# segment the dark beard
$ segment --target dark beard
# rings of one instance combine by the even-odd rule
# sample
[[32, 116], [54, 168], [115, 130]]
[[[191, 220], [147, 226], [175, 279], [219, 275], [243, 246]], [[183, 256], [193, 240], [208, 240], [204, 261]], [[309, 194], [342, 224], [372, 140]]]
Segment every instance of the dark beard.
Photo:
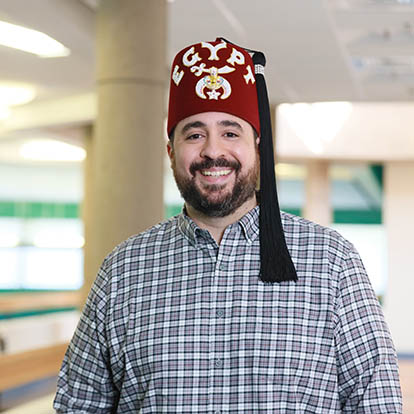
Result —
[[[221, 158], [216, 160], [212, 160], [208, 159], [201, 163], [193, 163], [190, 167], [190, 171], [194, 178], [185, 178], [178, 175], [176, 171], [175, 164], [172, 165], [174, 175], [177, 186], [184, 200], [195, 209], [207, 216], [212, 217], [224, 217], [230, 215], [248, 200], [254, 196], [257, 179], [257, 167], [255, 166], [244, 175], [240, 175], [241, 164], [237, 162], [231, 162]], [[221, 194], [220, 193], [225, 187], [225, 185], [209, 185], [204, 188], [208, 194], [203, 195], [195, 183], [195, 172], [198, 170], [211, 168], [213, 167], [229, 167], [234, 170], [236, 177], [234, 186], [232, 191]]]

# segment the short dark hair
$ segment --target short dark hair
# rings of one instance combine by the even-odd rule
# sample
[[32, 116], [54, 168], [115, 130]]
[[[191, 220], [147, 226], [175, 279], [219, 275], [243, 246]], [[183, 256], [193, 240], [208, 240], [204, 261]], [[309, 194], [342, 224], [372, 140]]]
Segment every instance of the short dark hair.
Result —
[[174, 139], [174, 135], [176, 127], [174, 125], [174, 127], [170, 132], [168, 136], [169, 139], [172, 144], [173, 144]]

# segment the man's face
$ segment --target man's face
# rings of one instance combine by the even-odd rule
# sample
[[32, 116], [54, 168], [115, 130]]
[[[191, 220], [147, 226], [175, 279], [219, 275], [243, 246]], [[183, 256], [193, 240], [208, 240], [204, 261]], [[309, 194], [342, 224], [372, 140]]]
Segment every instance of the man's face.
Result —
[[199, 212], [212, 217], [223, 217], [232, 213], [245, 203], [251, 201], [255, 194], [255, 188], [258, 174], [259, 162], [257, 145], [258, 141], [250, 124], [240, 118], [226, 113], [216, 112], [207, 112], [188, 117], [179, 122], [175, 129], [173, 143], [168, 143], [167, 149], [177, 186], [186, 202]]

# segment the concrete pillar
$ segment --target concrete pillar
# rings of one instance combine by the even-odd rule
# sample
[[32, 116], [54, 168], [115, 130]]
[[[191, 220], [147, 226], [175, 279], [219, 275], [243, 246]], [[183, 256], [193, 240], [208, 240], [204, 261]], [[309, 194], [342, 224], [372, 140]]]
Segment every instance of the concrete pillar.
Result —
[[97, 15], [97, 80], [98, 110], [92, 146], [93, 160], [92, 185], [90, 185], [92, 212], [89, 216], [91, 245], [87, 249], [88, 274], [85, 274], [85, 290], [89, 287], [103, 258], [119, 243], [131, 235], [138, 233], [163, 219], [163, 194], [164, 120], [166, 97], [166, 0], [101, 0]]
[[332, 221], [332, 212], [330, 194], [329, 162], [321, 160], [312, 160], [307, 163], [307, 172], [305, 186], [305, 204], [303, 214], [303, 216], [307, 219], [322, 225], [327, 226], [331, 225]]
[[414, 354], [414, 337], [413, 333], [414, 321], [414, 304], [413, 300], [414, 284], [413, 256], [414, 252], [414, 162], [389, 162], [385, 164], [384, 185], [385, 192], [384, 203], [384, 223], [386, 227], [388, 247], [388, 280], [384, 302], [385, 314], [398, 352]]
[[96, 275], [96, 264], [93, 258], [94, 235], [92, 222], [93, 216], [92, 198], [93, 184], [93, 126], [84, 127], [84, 134], [83, 139], [86, 152], [86, 157], [83, 163], [84, 191], [83, 201], [81, 207], [81, 212], [84, 230], [84, 236], [85, 242], [83, 250], [84, 252], [84, 283], [81, 290], [81, 297], [80, 306], [82, 307], [85, 302], [91, 286]]

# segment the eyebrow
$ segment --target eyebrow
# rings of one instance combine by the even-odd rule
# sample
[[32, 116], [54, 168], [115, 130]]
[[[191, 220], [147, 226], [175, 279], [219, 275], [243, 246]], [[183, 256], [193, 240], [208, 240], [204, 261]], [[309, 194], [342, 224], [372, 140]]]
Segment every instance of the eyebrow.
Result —
[[[184, 125], [181, 131], [182, 134], [186, 133], [189, 130], [193, 128], [199, 128], [206, 127], [208, 126], [204, 123], [200, 121], [193, 121], [195, 122], [190, 122]], [[240, 131], [244, 131], [243, 130], [242, 126], [238, 122], [230, 120], [223, 120], [217, 122], [217, 125], [225, 127], [234, 127], [240, 130]]]
[[230, 120], [223, 120], [216, 123], [220, 126], [229, 127], [234, 127], [240, 130], [240, 131], [244, 131], [243, 130], [242, 126], [238, 122]]
[[181, 131], [182, 135], [183, 134], [189, 130], [193, 128], [207, 127], [206, 126], [206, 124], [200, 121], [193, 121], [195, 122], [190, 122], [184, 125], [184, 126]]

